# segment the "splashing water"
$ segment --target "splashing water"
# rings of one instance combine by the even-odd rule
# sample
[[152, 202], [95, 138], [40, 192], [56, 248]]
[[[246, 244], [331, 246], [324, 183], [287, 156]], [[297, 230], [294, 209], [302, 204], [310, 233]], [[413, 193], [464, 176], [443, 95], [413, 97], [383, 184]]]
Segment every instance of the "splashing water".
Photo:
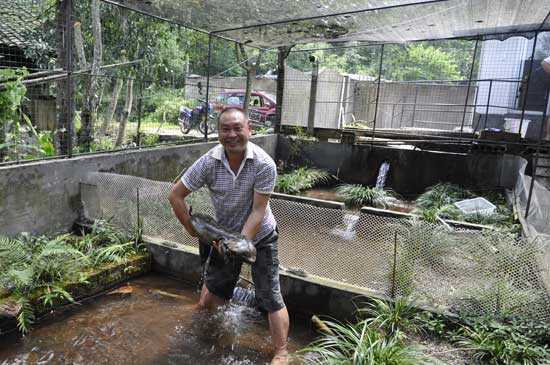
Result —
[[345, 227], [344, 229], [340, 228], [334, 228], [331, 233], [345, 240], [353, 240], [356, 236], [356, 232], [355, 227], [356, 227], [360, 217], [356, 215], [350, 214], [345, 214], [343, 218], [343, 224]]
[[390, 165], [388, 162], [383, 162], [379, 168], [379, 172], [377, 178], [375, 187], [379, 189], [383, 189], [385, 185], [388, 171], [389, 171]]

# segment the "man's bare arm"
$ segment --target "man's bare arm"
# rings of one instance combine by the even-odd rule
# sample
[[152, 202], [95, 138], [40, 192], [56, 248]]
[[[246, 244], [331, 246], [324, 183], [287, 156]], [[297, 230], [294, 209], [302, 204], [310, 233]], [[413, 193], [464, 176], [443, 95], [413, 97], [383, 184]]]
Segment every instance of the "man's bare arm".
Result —
[[262, 194], [254, 192], [252, 212], [248, 217], [243, 228], [241, 232], [248, 240], [253, 240], [260, 229], [261, 223], [264, 217], [269, 200], [270, 196], [269, 194]]
[[188, 233], [192, 236], [197, 236], [197, 234], [193, 228], [190, 223], [190, 219], [189, 208], [185, 200], [185, 199], [191, 192], [180, 180], [173, 186], [168, 198], [174, 212], [176, 216], [180, 222], [185, 228]]

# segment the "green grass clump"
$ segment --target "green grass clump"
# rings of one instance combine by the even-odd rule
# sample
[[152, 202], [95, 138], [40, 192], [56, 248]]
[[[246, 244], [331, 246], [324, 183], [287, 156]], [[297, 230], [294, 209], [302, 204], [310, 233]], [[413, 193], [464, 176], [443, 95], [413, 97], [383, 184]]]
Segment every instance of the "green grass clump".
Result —
[[331, 175], [327, 171], [311, 168], [301, 167], [289, 173], [279, 175], [277, 178], [275, 189], [279, 192], [287, 194], [295, 194], [301, 191], [309, 189], [322, 183], [326, 183], [330, 179]]
[[392, 336], [400, 332], [408, 331], [417, 332], [420, 327], [420, 323], [417, 318], [418, 309], [414, 306], [413, 301], [406, 297], [401, 297], [393, 301], [386, 301], [375, 298], [363, 308], [359, 310], [360, 314], [366, 317], [366, 321], [386, 334]]
[[14, 238], [0, 236], [0, 290], [10, 295], [22, 307], [18, 316], [18, 326], [22, 333], [27, 332], [34, 319], [34, 313], [33, 306], [54, 307], [58, 302], [73, 301], [71, 294], [65, 290], [68, 283], [85, 283], [87, 278], [86, 272], [110, 263], [122, 263], [137, 254], [146, 252], [140, 242], [140, 229], [136, 229], [135, 236], [127, 235], [118, 231], [111, 225], [104, 221], [98, 221], [92, 228], [92, 232], [82, 237], [76, 237], [66, 234], [51, 238], [44, 236], [34, 237], [27, 234], [23, 234]]
[[423, 364], [422, 355], [413, 347], [406, 345], [399, 336], [388, 336], [374, 328], [366, 320], [355, 324], [347, 324], [329, 321], [324, 322], [333, 334], [328, 334], [315, 341], [301, 351], [303, 363], [308, 364], [331, 365], [350, 364], [365, 365], [369, 364], [394, 365]]
[[338, 187], [336, 191], [339, 196], [344, 200], [347, 205], [355, 207], [366, 206], [380, 207], [384, 208], [387, 206], [388, 198], [392, 197], [391, 193], [385, 190], [378, 188], [365, 186], [358, 184], [346, 184]]
[[404, 331], [417, 331], [417, 311], [409, 299], [403, 298], [393, 303], [376, 299], [365, 308], [358, 311], [358, 319], [356, 323], [344, 323], [333, 321], [323, 321], [327, 329], [322, 337], [312, 343], [307, 347], [299, 351], [300, 356], [304, 364], [352, 364], [362, 365], [379, 364], [383, 365], [414, 364], [428, 363], [429, 358], [425, 356], [415, 347], [406, 344]]
[[418, 208], [425, 209], [440, 208], [458, 201], [474, 197], [474, 196], [469, 190], [463, 189], [460, 186], [448, 183], [440, 183], [431, 187], [416, 199], [416, 204]]

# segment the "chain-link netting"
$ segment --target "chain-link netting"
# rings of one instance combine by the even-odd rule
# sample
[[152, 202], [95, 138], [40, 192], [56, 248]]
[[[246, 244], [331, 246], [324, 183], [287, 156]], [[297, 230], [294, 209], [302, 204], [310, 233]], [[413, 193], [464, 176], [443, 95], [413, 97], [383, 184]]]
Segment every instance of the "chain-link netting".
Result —
[[[418, 220], [377, 216], [366, 212], [355, 212], [314, 206], [304, 203], [272, 198], [271, 205], [280, 230], [279, 252], [281, 265], [291, 272], [329, 279], [346, 285], [392, 297], [409, 295], [426, 305], [477, 314], [518, 315], [550, 320], [550, 303], [545, 280], [550, 270], [543, 258], [550, 243], [540, 239], [529, 241], [493, 231], [456, 230], [444, 225], [438, 225]], [[169, 240], [182, 245], [196, 246], [197, 242], [185, 232], [173, 214], [167, 199], [172, 184], [128, 176], [95, 172], [85, 178], [81, 186], [85, 217], [92, 219], [102, 218], [129, 230], [140, 219], [143, 223], [143, 234]], [[203, 189], [190, 195], [189, 202], [195, 212], [214, 214], [207, 191]]]

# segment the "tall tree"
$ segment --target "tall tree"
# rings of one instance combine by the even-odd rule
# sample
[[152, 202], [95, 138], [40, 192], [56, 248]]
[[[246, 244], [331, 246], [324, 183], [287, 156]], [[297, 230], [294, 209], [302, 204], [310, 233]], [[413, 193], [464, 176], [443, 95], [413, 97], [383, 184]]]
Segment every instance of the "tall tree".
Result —
[[[56, 131], [54, 139], [56, 150], [58, 155], [67, 155], [71, 152], [70, 150], [72, 135], [72, 122], [72, 113], [69, 107], [68, 98], [73, 96], [67, 93], [67, 89], [70, 81], [74, 86], [74, 80], [70, 80], [66, 78], [57, 82], [56, 102], [57, 118]], [[72, 50], [67, 49], [67, 44], [72, 43], [73, 33], [72, 27], [66, 25], [71, 24], [70, 16], [73, 10], [72, 5], [72, 1], [62, 0], [58, 0], [55, 4], [56, 9], [55, 18], [56, 35], [55, 39], [56, 59], [56, 64], [57, 68], [66, 70], [67, 64], [67, 57]]]
[[102, 60], [103, 48], [101, 25], [101, 17], [100, 0], [91, 0], [90, 4], [93, 42], [93, 52], [92, 61], [90, 67], [90, 74], [81, 114], [81, 128], [78, 137], [79, 146], [84, 150], [90, 150], [93, 139], [93, 133], [95, 121], [97, 116], [98, 96], [100, 85], [100, 73]]
[[277, 83], [276, 106], [276, 123], [275, 127], [278, 131], [281, 125], [282, 111], [283, 95], [285, 84], [284, 86], [285, 76], [285, 61], [289, 54], [293, 46], [283, 46], [278, 48], [277, 56]]
[[245, 96], [243, 104], [243, 108], [246, 116], [248, 114], [248, 110], [250, 102], [250, 96], [254, 80], [256, 76], [257, 70], [261, 62], [261, 60], [264, 50], [259, 50], [255, 61], [251, 61], [253, 57], [249, 57], [245, 49], [243, 44], [235, 43], [235, 50], [236, 58], [240, 65], [246, 72], [246, 85]]

